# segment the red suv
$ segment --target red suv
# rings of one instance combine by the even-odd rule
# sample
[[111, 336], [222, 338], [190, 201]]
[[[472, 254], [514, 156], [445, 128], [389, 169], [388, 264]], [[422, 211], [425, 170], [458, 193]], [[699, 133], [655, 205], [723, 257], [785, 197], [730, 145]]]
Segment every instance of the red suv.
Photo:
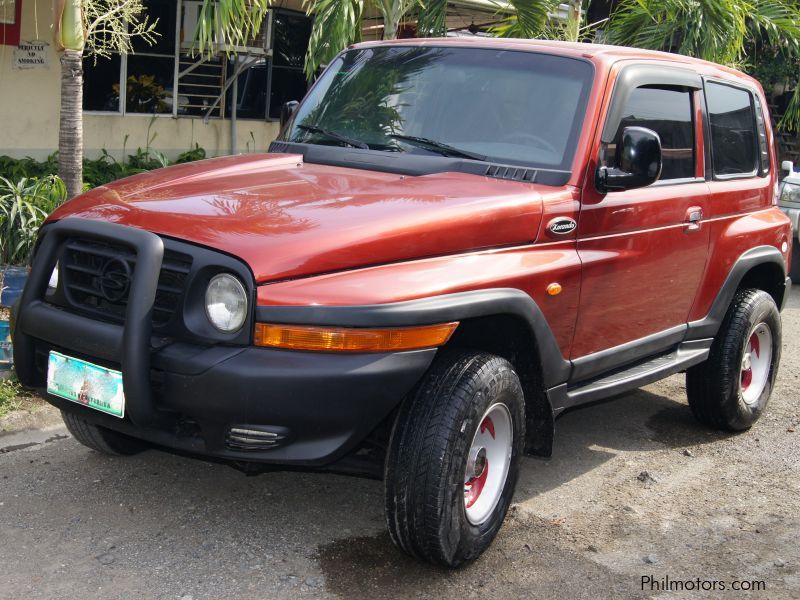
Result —
[[780, 310], [789, 291], [790, 222], [776, 206], [776, 167], [766, 102], [758, 82], [729, 68], [674, 55], [613, 47], [522, 40], [440, 39], [357, 44], [335, 58], [302, 102], [286, 105], [283, 132], [267, 154], [232, 156], [142, 174], [84, 193], [57, 211], [43, 228], [15, 325], [15, 362], [21, 382], [45, 390], [77, 440], [102, 453], [129, 454], [148, 444], [226, 460], [248, 471], [290, 465], [383, 477], [389, 531], [400, 548], [421, 559], [453, 567], [478, 556], [496, 535], [511, 502], [523, 454], [550, 455], [556, 417], [565, 410], [686, 371], [688, 401], [698, 420], [713, 428], [747, 430], [766, 408], [782, 352]]

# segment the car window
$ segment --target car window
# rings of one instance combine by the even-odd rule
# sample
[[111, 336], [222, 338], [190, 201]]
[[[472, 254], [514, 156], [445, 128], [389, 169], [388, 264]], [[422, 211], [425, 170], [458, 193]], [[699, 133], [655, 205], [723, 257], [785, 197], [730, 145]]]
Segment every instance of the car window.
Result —
[[346, 51], [332, 63], [303, 102], [284, 138], [291, 142], [337, 145], [342, 143], [328, 135], [311, 131], [311, 127], [335, 132], [367, 144], [374, 150], [420, 154], [438, 154], [429, 148], [401, 139], [411, 137], [434, 140], [497, 162], [528, 165], [550, 169], [569, 169], [573, 160], [593, 74], [592, 64], [581, 60], [539, 53], [475, 48], [420, 46], [387, 46]]
[[[661, 138], [663, 166], [660, 180], [691, 178], [695, 177], [694, 132], [691, 92], [679, 89], [644, 86], [636, 89], [631, 93], [624, 111], [615, 140], [619, 140], [625, 127], [634, 126], [644, 127], [655, 131]], [[613, 149], [609, 148], [608, 156], [613, 156]]]
[[712, 162], [715, 175], [755, 174], [757, 162], [755, 118], [751, 95], [748, 91], [722, 84], [706, 82], [706, 97], [711, 133]]

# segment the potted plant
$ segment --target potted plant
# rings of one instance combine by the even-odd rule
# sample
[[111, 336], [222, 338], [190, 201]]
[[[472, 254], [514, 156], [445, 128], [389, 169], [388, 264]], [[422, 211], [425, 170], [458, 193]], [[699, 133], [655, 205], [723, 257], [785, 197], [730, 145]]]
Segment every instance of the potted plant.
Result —
[[36, 240], [39, 228], [49, 213], [66, 199], [66, 190], [62, 181], [56, 176], [49, 176], [37, 179], [22, 178], [17, 183], [0, 176], [0, 379], [10, 373], [12, 352], [9, 320], [11, 307], [20, 296], [27, 276], [27, 262]]

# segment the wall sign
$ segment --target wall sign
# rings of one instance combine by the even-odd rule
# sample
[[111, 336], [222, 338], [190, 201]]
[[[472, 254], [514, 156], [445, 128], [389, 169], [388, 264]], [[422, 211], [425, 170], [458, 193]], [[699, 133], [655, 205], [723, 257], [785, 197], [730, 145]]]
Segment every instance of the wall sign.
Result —
[[22, 0], [0, 0], [0, 45], [10, 45], [15, 46], [19, 44], [20, 38]]
[[49, 68], [49, 43], [41, 40], [31, 40], [29, 41], [22, 41], [14, 51], [13, 56], [13, 68], [18, 69]]

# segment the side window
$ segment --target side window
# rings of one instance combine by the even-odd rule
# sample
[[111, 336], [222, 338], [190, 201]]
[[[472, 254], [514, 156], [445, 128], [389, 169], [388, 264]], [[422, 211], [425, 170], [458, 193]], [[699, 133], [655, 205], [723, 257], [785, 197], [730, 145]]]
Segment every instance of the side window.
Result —
[[715, 175], [755, 175], [758, 162], [756, 124], [752, 95], [747, 91], [722, 84], [707, 82], [705, 90], [711, 133], [712, 164]]
[[645, 86], [635, 89], [629, 96], [615, 140], [619, 140], [624, 128], [630, 126], [639, 126], [653, 130], [660, 136], [662, 147], [663, 167], [660, 180], [691, 178], [695, 177], [695, 163], [694, 150], [695, 146], [692, 101], [692, 94], [680, 88], [669, 88]]

